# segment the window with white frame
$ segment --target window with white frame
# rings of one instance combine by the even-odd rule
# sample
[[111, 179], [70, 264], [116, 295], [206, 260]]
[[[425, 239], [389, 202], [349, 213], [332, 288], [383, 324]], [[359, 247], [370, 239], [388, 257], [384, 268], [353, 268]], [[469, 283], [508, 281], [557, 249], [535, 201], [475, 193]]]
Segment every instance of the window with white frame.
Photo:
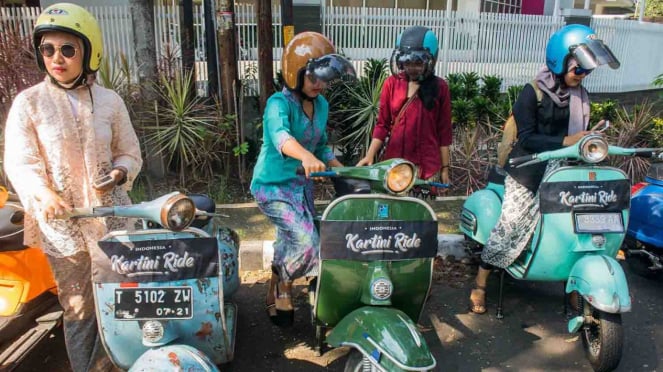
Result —
[[521, 8], [522, 0], [482, 0], [481, 12], [502, 13], [521, 14]]

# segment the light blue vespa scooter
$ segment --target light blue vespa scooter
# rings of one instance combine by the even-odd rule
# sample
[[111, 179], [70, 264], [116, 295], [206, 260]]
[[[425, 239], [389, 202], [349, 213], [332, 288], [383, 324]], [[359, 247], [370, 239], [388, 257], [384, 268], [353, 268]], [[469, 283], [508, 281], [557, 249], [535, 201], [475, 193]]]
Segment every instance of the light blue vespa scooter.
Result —
[[[581, 333], [586, 354], [595, 371], [606, 371], [615, 369], [621, 359], [623, 336], [620, 313], [630, 311], [631, 303], [626, 277], [615, 257], [623, 241], [629, 216], [630, 200], [630, 181], [624, 172], [616, 168], [597, 164], [610, 155], [637, 156], [650, 156], [658, 149], [632, 149], [610, 146], [600, 135], [588, 135], [574, 145], [557, 150], [511, 159], [509, 163], [519, 167], [554, 159], [565, 159], [576, 161], [575, 165], [562, 166], [544, 177], [539, 189], [541, 216], [528, 247], [512, 265], [504, 270], [518, 280], [555, 281], [566, 282], [566, 293], [578, 292], [578, 312], [568, 321], [568, 331]], [[485, 244], [501, 213], [501, 204], [504, 191], [503, 178], [493, 172], [486, 188], [472, 194], [464, 204], [461, 214], [460, 228], [467, 238], [481, 246]], [[502, 301], [503, 275], [502, 271], [497, 317], [502, 318]]]
[[120, 231], [110, 232], [98, 242], [98, 249], [91, 253], [95, 301], [102, 342], [113, 363], [124, 370], [137, 371], [176, 370], [217, 371], [216, 365], [232, 361], [234, 352], [237, 309], [229, 298], [239, 287], [237, 260], [238, 237], [235, 233], [219, 224], [218, 217], [214, 217], [214, 204], [211, 199], [198, 195], [191, 198], [175, 191], [147, 203], [124, 206], [77, 209], [66, 217], [73, 218], [117, 216], [143, 219], [143, 229], [134, 232]]

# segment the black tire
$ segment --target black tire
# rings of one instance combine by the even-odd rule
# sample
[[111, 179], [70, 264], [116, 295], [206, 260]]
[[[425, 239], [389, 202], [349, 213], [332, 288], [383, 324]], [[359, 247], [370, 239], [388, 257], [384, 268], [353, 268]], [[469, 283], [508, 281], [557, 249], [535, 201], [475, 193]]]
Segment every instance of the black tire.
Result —
[[355, 349], [352, 349], [349, 354], [348, 358], [346, 362], [344, 372], [370, 372], [379, 371], [371, 364], [369, 368], [363, 370], [363, 365], [364, 357], [362, 353]]
[[594, 371], [612, 371], [617, 367], [621, 359], [623, 344], [623, 332], [621, 318], [621, 314], [617, 314], [607, 313], [596, 309], [592, 309], [594, 318], [596, 322], [584, 326], [581, 331], [585, 353]]

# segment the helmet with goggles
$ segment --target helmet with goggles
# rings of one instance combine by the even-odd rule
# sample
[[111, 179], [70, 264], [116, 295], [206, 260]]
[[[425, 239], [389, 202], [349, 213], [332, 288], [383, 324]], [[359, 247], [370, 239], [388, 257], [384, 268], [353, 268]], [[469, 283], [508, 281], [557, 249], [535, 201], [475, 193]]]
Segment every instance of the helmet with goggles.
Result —
[[421, 72], [417, 72], [416, 76], [412, 76], [406, 72], [406, 77], [411, 80], [423, 80], [433, 75], [436, 61], [438, 56], [439, 46], [438, 40], [434, 33], [428, 28], [419, 26], [414, 26], [406, 29], [398, 36], [395, 49], [392, 54], [390, 61], [391, 72], [395, 75], [401, 72], [405, 71], [406, 66], [413, 65], [418, 65], [422, 67]]
[[620, 63], [609, 48], [602, 40], [598, 39], [593, 29], [584, 25], [572, 24], [563, 27], [554, 33], [549, 40], [546, 49], [546, 65], [551, 72], [556, 75], [564, 75], [567, 71], [568, 61], [570, 57], [574, 57], [581, 68], [585, 71], [590, 71], [599, 66], [607, 64], [614, 69], [619, 67]]
[[83, 71], [87, 74], [96, 72], [99, 69], [102, 57], [103, 45], [102, 34], [98, 23], [94, 16], [83, 8], [77, 5], [69, 3], [58, 3], [47, 7], [40, 15], [35, 23], [33, 34], [33, 45], [36, 52], [38, 65], [41, 71], [46, 71], [43, 58], [39, 50], [42, 38], [45, 33], [52, 32], [64, 32], [75, 36], [81, 39], [83, 44]]
[[288, 89], [295, 91], [301, 91], [303, 84], [303, 80], [305, 76], [314, 81], [320, 80], [327, 82], [347, 76], [355, 76], [355, 70], [348, 60], [339, 55], [335, 54], [335, 49], [332, 43], [324, 36], [315, 32], [303, 32], [294, 36], [293, 38], [284, 49], [282, 60], [282, 69], [284, 82]]

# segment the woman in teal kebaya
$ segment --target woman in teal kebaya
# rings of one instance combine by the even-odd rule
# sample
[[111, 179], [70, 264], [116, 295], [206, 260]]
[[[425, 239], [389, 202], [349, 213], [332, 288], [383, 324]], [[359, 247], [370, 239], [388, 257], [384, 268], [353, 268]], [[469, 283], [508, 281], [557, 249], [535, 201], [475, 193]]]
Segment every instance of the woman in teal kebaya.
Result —
[[[251, 183], [251, 191], [260, 209], [276, 225], [277, 235], [274, 244], [274, 256], [272, 266], [272, 276], [266, 299], [267, 311], [270, 318], [277, 325], [291, 325], [295, 316], [291, 298], [292, 281], [300, 277], [317, 275], [319, 236], [314, 224], [313, 184], [309, 173], [323, 171], [328, 167], [342, 166], [327, 145], [327, 133], [328, 103], [321, 94], [328, 82], [345, 74], [354, 74], [354, 70], [347, 60], [335, 54], [334, 46], [323, 35], [313, 32], [305, 32], [295, 36], [284, 50], [282, 61], [285, 89], [271, 96], [266, 105], [263, 120], [263, 142]], [[304, 174], [296, 174], [299, 167], [304, 169]]]

